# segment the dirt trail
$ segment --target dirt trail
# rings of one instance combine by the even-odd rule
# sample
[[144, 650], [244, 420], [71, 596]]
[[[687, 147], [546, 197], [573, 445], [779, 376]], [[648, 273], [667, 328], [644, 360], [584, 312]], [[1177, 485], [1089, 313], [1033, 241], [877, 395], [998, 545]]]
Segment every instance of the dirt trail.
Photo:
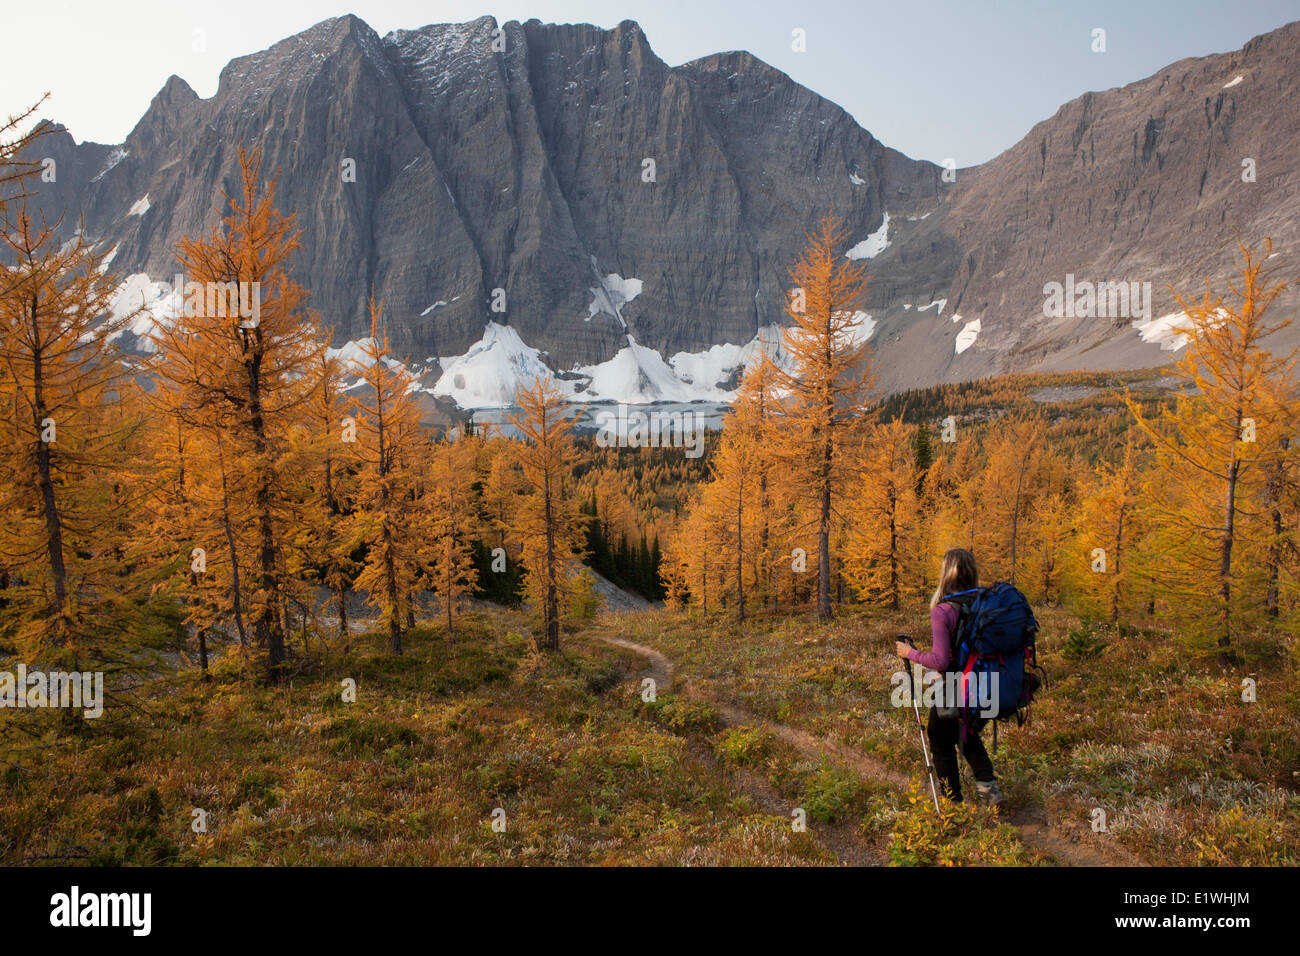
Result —
[[672, 691], [674, 667], [671, 661], [663, 654], [651, 648], [620, 638], [596, 632], [594, 636], [605, 642], [633, 652], [646, 659], [649, 666], [643, 677], [651, 677], [655, 682], [656, 693]]
[[[785, 818], [791, 810], [788, 801], [782, 799], [766, 778], [741, 768], [722, 768], [707, 745], [699, 745], [695, 756], [729, 775], [736, 787], [764, 811]], [[870, 845], [851, 824], [821, 825], [817, 830], [821, 841], [842, 862], [851, 865], [883, 865], [885, 855], [876, 847]], [[598, 629], [591, 633], [601, 641], [632, 652], [646, 660], [647, 669], [637, 676], [655, 680], [656, 692], [670, 692], [674, 685], [674, 666], [670, 659], [655, 649], [618, 637], [603, 633]], [[710, 700], [726, 725], [757, 722], [754, 717], [736, 707]], [[802, 745], [814, 739], [791, 727], [777, 726], [771, 729], [781, 739], [803, 752]], [[678, 688], [679, 692], [693, 699], [704, 699], [687, 686]], [[859, 754], [854, 754], [859, 760], [866, 759]]]
[[[1026, 845], [1045, 853], [1062, 865], [1103, 867], [1110, 866], [1146, 866], [1145, 862], [1113, 842], [1104, 842], [1084, 824], [1049, 820], [1043, 808], [1025, 808], [1005, 818]], [[807, 757], [827, 757], [854, 771], [860, 778], [886, 783], [901, 789], [911, 785], [908, 776], [832, 737], [819, 738], [803, 730], [765, 719], [729, 702], [718, 700], [712, 695], [683, 683], [677, 693], [713, 705], [727, 726], [744, 724], [762, 726]], [[604, 634], [597, 630], [592, 634], [602, 641], [635, 653], [644, 658], [649, 666], [645, 675], [653, 678], [659, 691], [671, 690], [675, 669], [673, 663], [658, 650], [625, 639]]]

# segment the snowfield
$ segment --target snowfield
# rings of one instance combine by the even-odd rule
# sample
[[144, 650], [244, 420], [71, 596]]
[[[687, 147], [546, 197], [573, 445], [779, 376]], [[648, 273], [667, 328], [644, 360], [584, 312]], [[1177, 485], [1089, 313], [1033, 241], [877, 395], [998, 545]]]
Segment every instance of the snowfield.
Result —
[[[604, 314], [619, 320], [623, 327], [627, 327], [621, 313], [621, 307], [634, 299], [641, 293], [643, 286], [642, 280], [635, 278], [624, 278], [616, 273], [611, 273], [599, 278], [599, 286], [590, 288], [593, 298], [588, 307], [587, 322], [599, 314]], [[593, 270], [596, 266], [593, 257]]]
[[735, 390], [722, 387], [739, 371], [751, 367], [765, 354], [780, 368], [788, 372], [792, 370], [792, 360], [785, 348], [782, 326], [773, 324], [759, 328], [754, 338], [744, 345], [720, 344], [699, 352], [677, 352], [668, 361], [677, 378], [694, 391], [694, 400], [728, 403], [735, 399]]
[[516, 392], [521, 385], [531, 385], [536, 378], [553, 378], [551, 371], [542, 359], [542, 353], [524, 343], [514, 328], [489, 321], [481, 339], [462, 356], [441, 359], [442, 374], [432, 389], [434, 396], [452, 399], [463, 409], [512, 406]]
[[[425, 367], [409, 368], [398, 359], [386, 358], [385, 365], [412, 376], [410, 389], [453, 401], [464, 410], [512, 407], [517, 390], [540, 377], [555, 382], [572, 400], [634, 404], [707, 402], [726, 405], [735, 399], [734, 381], [764, 355], [785, 371], [792, 371], [792, 360], [785, 347], [783, 327], [775, 324], [759, 328], [746, 344], [722, 343], [697, 352], [676, 352], [667, 362], [658, 350], [641, 344], [629, 333], [625, 345], [611, 358], [598, 364], [575, 367], [558, 379], [540, 350], [525, 343], [514, 327], [489, 321], [481, 338], [462, 355], [427, 357]], [[138, 311], [126, 330], [138, 336], [137, 349], [153, 350], [146, 336], [157, 327], [173, 325], [182, 306], [168, 282], [154, 281], [141, 272], [127, 277], [114, 292], [111, 311], [117, 319]], [[361, 375], [374, 361], [368, 353], [370, 338], [348, 341], [327, 351], [354, 381], [344, 387], [349, 391], [363, 385]], [[610, 274], [602, 278], [597, 301], [619, 320], [618, 308], [641, 293], [642, 280]], [[853, 343], [865, 342], [874, 334], [876, 322], [867, 312], [858, 311], [849, 337]], [[441, 299], [424, 311], [426, 315], [447, 304]], [[430, 388], [424, 375], [436, 371], [437, 380]]]
[[708, 390], [715, 391], [719, 395], [729, 395], [718, 388], [735, 369], [746, 363], [744, 354], [747, 347], [728, 343], [713, 346], [706, 350], [694, 353], [678, 352], [669, 359], [669, 364], [673, 372], [680, 381], [698, 391]]
[[[368, 337], [362, 339], [348, 342], [339, 349], [326, 348], [327, 356], [339, 360], [346, 373], [356, 374], [363, 372], [374, 364], [372, 353], [374, 349], [374, 340]], [[400, 361], [387, 357], [384, 361], [386, 366], [392, 370], [410, 373]]]
[[850, 342], [855, 345], [860, 345], [869, 340], [874, 332], [876, 324], [871, 315], [863, 311], [854, 312], [853, 320], [858, 324], [851, 329]]
[[[706, 402], [727, 403], [734, 399], [735, 391], [724, 387], [737, 370], [750, 367], [762, 355], [770, 356], [778, 366], [789, 370], [790, 362], [779, 326], [762, 327], [746, 345], [720, 344], [696, 353], [678, 352], [667, 363], [658, 351], [639, 343], [629, 334], [627, 344], [607, 361], [589, 366], [574, 366], [569, 377], [558, 380], [539, 350], [528, 346], [514, 328], [489, 322], [482, 339], [463, 355], [440, 358], [442, 373], [430, 392], [436, 396], [453, 400], [463, 409], [503, 408], [512, 405], [516, 390], [540, 377], [554, 381], [573, 400], [646, 404], [658, 402]], [[864, 341], [874, 329], [874, 323], [866, 313], [858, 313], [861, 322], [854, 341]], [[348, 358], [360, 353], [360, 343], [348, 343], [333, 353]]]
[[[955, 343], [955, 354], [960, 355], [974, 344], [981, 329], [980, 319], [977, 318], [966, 323], [958, 333]], [[954, 315], [954, 321], [958, 320], [961, 316]]]
[[155, 345], [146, 337], [159, 327], [171, 327], [179, 316], [182, 303], [168, 282], [152, 280], [146, 273], [136, 273], [128, 276], [115, 290], [110, 305], [110, 316], [116, 321], [131, 317], [130, 322], [109, 339], [115, 339], [129, 331], [139, 339], [135, 346], [145, 352], [155, 351]]
[[[1131, 323], [1143, 342], [1158, 344], [1162, 351], [1178, 351], [1186, 345], [1189, 339], [1185, 328], [1190, 320], [1186, 312], [1178, 311], [1143, 322], [1135, 321]], [[1219, 310], [1220, 315], [1227, 314]]]
[[114, 245], [110, 251], [104, 257], [99, 267], [100, 274], [106, 274], [109, 268], [111, 263], [116, 256], [121, 243]]
[[885, 250], [890, 244], [888, 240], [889, 214], [885, 211], [881, 226], [864, 240], [858, 243], [846, 252], [846, 257], [852, 260], [868, 259], [873, 258]]
[[632, 336], [627, 335], [628, 344], [611, 359], [597, 365], [574, 369], [579, 373], [591, 377], [589, 383], [578, 397], [596, 400], [624, 402], [630, 404], [646, 404], [658, 401], [691, 402], [697, 398], [695, 391], [678, 378], [656, 350], [638, 344]]

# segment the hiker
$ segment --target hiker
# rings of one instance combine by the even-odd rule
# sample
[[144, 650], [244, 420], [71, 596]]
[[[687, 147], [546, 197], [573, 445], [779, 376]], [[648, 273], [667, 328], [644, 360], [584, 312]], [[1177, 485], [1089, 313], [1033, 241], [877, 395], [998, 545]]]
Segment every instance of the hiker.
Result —
[[[932, 645], [929, 651], [921, 651], [901, 641], [896, 643], [896, 653], [900, 658], [920, 664], [945, 676], [953, 661], [953, 651], [960, 611], [956, 602], [948, 599], [953, 595], [978, 588], [978, 571], [974, 556], [965, 549], [953, 548], [944, 555], [938, 585], [930, 601], [931, 611]], [[961, 721], [954, 708], [942, 708], [952, 716], [941, 716], [939, 707], [931, 707], [926, 731], [933, 755], [933, 762], [946, 796], [954, 802], [962, 802], [958, 762], [956, 752], [962, 732]], [[961, 750], [975, 777], [978, 794], [981, 801], [1001, 806], [1005, 799], [997, 784], [993, 766], [979, 734], [985, 722], [978, 714], [970, 714], [965, 731], [965, 740], [960, 742]]]

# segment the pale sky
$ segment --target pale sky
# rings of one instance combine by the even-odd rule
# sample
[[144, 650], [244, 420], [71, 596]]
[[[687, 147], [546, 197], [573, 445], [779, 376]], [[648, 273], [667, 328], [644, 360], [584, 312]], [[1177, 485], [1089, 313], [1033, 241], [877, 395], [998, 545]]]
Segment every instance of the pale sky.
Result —
[[[1144, 78], [1177, 59], [1238, 49], [1252, 37], [1300, 18], [1300, 0], [1096, 0], [1086, 3], [974, 0], [751, 0], [742, 3], [707, 0], [418, 0], [228, 0], [201, 2], [190, 0], [62, 0], [40, 3], [6, 0], [0, 21], [6, 56], [0, 58], [0, 113], [14, 113], [50, 90], [42, 115], [65, 124], [78, 140], [120, 143], [170, 75], [179, 74], [204, 98], [215, 93], [219, 71], [233, 57], [254, 52], [330, 16], [353, 12], [380, 33], [437, 22], [461, 22], [489, 13], [501, 21], [589, 22], [608, 28], [625, 19], [638, 20], [657, 54], [672, 66], [721, 50], [745, 49], [843, 107], [882, 142], [916, 158], [967, 166], [988, 160], [1023, 137], [1030, 127], [1085, 91], [1106, 89]], [[1106, 53], [1092, 52], [1092, 30], [1106, 30]], [[807, 52], [792, 50], [792, 31], [805, 30]]]

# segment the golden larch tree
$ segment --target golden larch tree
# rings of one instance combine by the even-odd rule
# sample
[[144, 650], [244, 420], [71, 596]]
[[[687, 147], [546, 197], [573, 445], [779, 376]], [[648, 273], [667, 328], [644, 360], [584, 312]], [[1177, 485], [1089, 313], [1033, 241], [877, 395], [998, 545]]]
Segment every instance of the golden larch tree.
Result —
[[380, 327], [382, 309], [372, 296], [369, 302], [371, 337], [362, 343], [364, 391], [352, 400], [357, 430], [356, 441], [349, 445], [359, 462], [354, 520], [355, 539], [366, 547], [367, 555], [355, 587], [366, 592], [369, 604], [378, 609], [387, 626], [389, 650], [395, 655], [403, 652], [402, 638], [414, 613], [414, 593], [425, 571], [420, 521], [425, 505], [416, 486], [427, 452], [427, 442], [419, 423], [420, 410], [410, 390], [411, 376], [405, 369], [389, 364], [391, 358], [387, 336]]
[[308, 574], [328, 590], [338, 619], [337, 634], [347, 650], [349, 637], [348, 598], [357, 568], [351, 556], [358, 544], [351, 532], [349, 517], [355, 492], [355, 476], [348, 466], [352, 458], [349, 448], [357, 439], [357, 421], [350, 415], [343, 391], [343, 362], [322, 345], [316, 350], [313, 391], [307, 404], [302, 438], [298, 446], [302, 521], [297, 532], [296, 545]]
[[517, 411], [508, 420], [521, 435], [515, 453], [527, 491], [518, 498], [513, 521], [514, 534], [521, 542], [527, 594], [539, 613], [544, 647], [558, 650], [562, 591], [566, 585], [583, 546], [584, 517], [569, 485], [575, 461], [573, 430], [576, 419], [561, 389], [550, 378], [538, 378], [529, 386], [522, 386], [516, 394]]
[[777, 367], [765, 352], [745, 371], [739, 382], [728, 427], [739, 431], [748, 448], [748, 453], [755, 479], [755, 493], [750, 505], [756, 537], [752, 549], [752, 569], [753, 585], [766, 605], [772, 593], [771, 566], [773, 561], [774, 481], [773, 471], [776, 465], [773, 436], [779, 404], [776, 392]]
[[893, 610], [899, 609], [903, 600], [910, 595], [909, 582], [915, 577], [908, 563], [913, 550], [912, 540], [916, 534], [917, 500], [913, 450], [915, 429], [897, 417], [888, 422], [875, 425], [867, 435], [856, 499], [852, 508], [852, 519], [845, 564], [849, 580], [863, 598], [884, 604]]
[[1077, 506], [1075, 526], [1078, 553], [1073, 561], [1074, 577], [1080, 584], [1081, 598], [1102, 611], [1111, 624], [1118, 624], [1130, 598], [1132, 572], [1130, 568], [1133, 544], [1142, 535], [1141, 475], [1135, 438], [1129, 436], [1119, 462], [1099, 461], [1086, 483]]
[[867, 283], [865, 261], [848, 259], [843, 250], [849, 236], [841, 223], [832, 216], [826, 216], [789, 272], [794, 287], [785, 308], [793, 324], [785, 329], [784, 344], [793, 365], [792, 371], [776, 370], [777, 385], [784, 393], [775, 450], [782, 463], [781, 473], [811, 505], [818, 555], [817, 613], [822, 621], [831, 617], [831, 540], [836, 506], [851, 483], [851, 470], [845, 457], [850, 433], [863, 416], [872, 381], [867, 362], [868, 316], [863, 312]]
[[724, 428], [711, 462], [712, 477], [701, 492], [700, 509], [714, 533], [714, 558], [727, 572], [736, 601], [737, 620], [745, 620], [745, 564], [747, 555], [756, 549], [756, 536], [750, 534], [755, 520], [749, 506], [757, 492], [757, 447], [743, 429], [733, 426]]
[[979, 478], [980, 518], [976, 519], [975, 538], [982, 572], [990, 571], [1014, 585], [1025, 559], [1029, 523], [1039, 486], [1044, 455], [1045, 427], [1039, 418], [1032, 416], [1025, 419], [1001, 423], [996, 432], [985, 437], [985, 467]]
[[[1229, 300], [1213, 292], [1208, 283], [1200, 299], [1176, 298], [1186, 320], [1180, 329], [1187, 337], [1186, 351], [1175, 371], [1195, 392], [1181, 395], [1157, 417], [1149, 418], [1131, 398], [1128, 403], [1139, 425], [1154, 445], [1157, 469], [1147, 487], [1152, 518], [1168, 563], [1166, 581], [1186, 624], [1213, 637], [1221, 665], [1228, 665], [1235, 629], [1264, 604], [1266, 585], [1256, 580], [1265, 565], [1268, 532], [1261, 516], [1269, 476], [1284, 449], [1280, 438], [1293, 430], [1296, 410], [1281, 383], [1295, 379], [1296, 353], [1274, 355], [1265, 342], [1291, 322], [1269, 317], [1270, 307], [1287, 285], [1272, 279], [1267, 264], [1273, 245], [1267, 240], [1261, 254], [1241, 241], [1239, 279], [1228, 282]], [[1196, 625], [1209, 618], [1208, 628]]]
[[142, 581], [125, 560], [127, 527], [122, 511], [143, 494], [141, 470], [132, 463], [127, 441], [141, 425], [117, 413], [117, 397], [126, 386], [113, 340], [133, 314], [113, 318], [110, 307], [115, 281], [80, 231], [69, 241], [60, 243], [57, 224], [35, 223], [19, 180], [19, 193], [6, 204], [0, 224], [0, 257], [12, 264], [0, 270], [0, 374], [5, 413], [0, 419], [0, 503], [7, 518], [0, 532], [0, 564], [4, 569], [11, 612], [21, 615], [16, 630], [21, 647], [33, 656], [48, 651], [90, 651], [101, 656], [109, 644], [128, 635], [124, 625]]
[[225, 196], [226, 214], [205, 237], [180, 239], [177, 255], [187, 280], [179, 316], [172, 326], [158, 326], [150, 336], [159, 353], [151, 368], [168, 400], [198, 416], [219, 436], [227, 474], [242, 472], [247, 481], [227, 482], [229, 511], [252, 524], [256, 540], [247, 610], [255, 643], [265, 653], [267, 679], [274, 682], [281, 678], [286, 652], [286, 604], [292, 585], [281, 553], [287, 524], [297, 520], [297, 504], [291, 492], [289, 434], [310, 398], [319, 332], [315, 316], [305, 305], [309, 293], [290, 276], [289, 260], [300, 244], [294, 216], [283, 216], [275, 207], [275, 177], [262, 181], [260, 152], [239, 151], [240, 187], [236, 196]]
[[429, 466], [426, 497], [427, 542], [431, 568], [429, 579], [443, 614], [449, 636], [454, 634], [455, 619], [473, 592], [478, 579], [473, 562], [472, 542], [478, 505], [475, 487], [478, 440], [460, 430], [454, 430], [432, 446]]

